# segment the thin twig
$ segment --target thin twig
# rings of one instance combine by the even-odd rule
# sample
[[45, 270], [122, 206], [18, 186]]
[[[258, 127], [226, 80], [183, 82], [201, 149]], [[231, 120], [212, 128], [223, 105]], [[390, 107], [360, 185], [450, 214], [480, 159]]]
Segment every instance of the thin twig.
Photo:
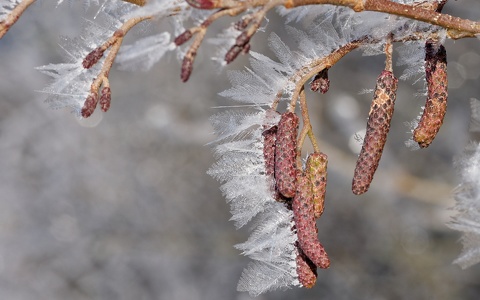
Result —
[[389, 35], [386, 42], [384, 52], [385, 50], [386, 59], [385, 66], [385, 70], [390, 71], [388, 72], [393, 72], [393, 66], [392, 59], [393, 61], [392, 54], [393, 50], [392, 35]]
[[198, 50], [203, 40], [209, 26], [216, 20], [221, 17], [228, 15], [235, 16], [245, 11], [248, 7], [242, 2], [240, 2], [237, 7], [230, 8], [216, 11], [205, 20], [201, 25], [193, 27], [187, 30], [175, 39], [176, 46], [179, 46], [187, 41], [195, 34], [195, 38], [193, 42], [190, 46], [183, 60], [181, 73], [181, 77], [182, 81], [186, 82], [189, 78], [193, 69], [193, 64]]
[[140, 6], [144, 6], [146, 4], [147, 0], [123, 0], [121, 1], [127, 2]]
[[6, 34], [11, 27], [15, 24], [26, 9], [37, 0], [24, 0], [14, 8], [7, 16], [4, 20], [0, 21], [0, 39]]
[[302, 116], [303, 122], [303, 126], [298, 138], [296, 151], [297, 155], [297, 168], [302, 169], [301, 155], [301, 151], [307, 135], [308, 136], [316, 153], [320, 153], [320, 149], [317, 142], [312, 129], [311, 122], [309, 116], [308, 109], [305, 92], [303, 87], [300, 92], [299, 97], [300, 108]]
[[103, 98], [102, 110], [107, 111], [110, 105], [110, 86], [108, 76], [114, 61], [122, 44], [124, 38], [127, 32], [133, 28], [136, 25], [143, 21], [151, 19], [154, 16], [145, 16], [141, 17], [135, 17], [128, 20], [118, 29], [114, 33], [110, 38], [101, 45], [89, 53], [85, 58], [83, 62], [83, 66], [88, 69], [97, 63], [103, 56], [104, 52], [108, 49], [110, 49], [104, 61], [101, 69], [97, 77], [93, 81], [90, 88], [90, 93], [85, 102], [81, 112], [83, 117], [86, 118], [90, 116], [94, 111], [97, 104], [100, 87], [103, 85], [101, 103]]
[[303, 67], [290, 77], [289, 82], [295, 82], [296, 84], [295, 90], [293, 91], [291, 100], [290, 105], [290, 111], [294, 111], [297, 99], [298, 99], [300, 92], [307, 81], [320, 71], [326, 68], [330, 68], [342, 58], [347, 54], [356, 49], [363, 44], [366, 40], [358, 40], [349, 43], [332, 52], [332, 53], [324, 57], [313, 60], [311, 63]]

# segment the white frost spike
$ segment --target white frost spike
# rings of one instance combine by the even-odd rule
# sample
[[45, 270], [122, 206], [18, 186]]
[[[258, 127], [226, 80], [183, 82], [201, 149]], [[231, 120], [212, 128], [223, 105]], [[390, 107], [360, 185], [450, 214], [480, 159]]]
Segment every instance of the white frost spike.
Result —
[[413, 42], [407, 43], [397, 48], [398, 54], [398, 61], [397, 65], [400, 66], [406, 65], [406, 69], [403, 72], [399, 79], [406, 80], [411, 78], [415, 78], [415, 82], [421, 79], [425, 78], [425, 65], [424, 61], [425, 57], [425, 41], [419, 42]]
[[453, 229], [463, 232], [462, 238], [463, 250], [458, 258], [453, 262], [464, 268], [469, 267], [480, 262], [480, 144], [474, 144], [467, 148], [469, 154], [457, 161], [457, 165], [461, 171], [460, 175], [462, 180], [460, 185], [456, 188], [454, 192], [456, 203], [454, 208], [458, 213], [453, 219], [453, 221], [447, 225]]
[[269, 203], [264, 213], [260, 216], [256, 227], [248, 241], [236, 246], [238, 249], [243, 250], [243, 254], [251, 257], [255, 262], [250, 263], [243, 272], [237, 287], [239, 291], [248, 291], [251, 296], [256, 296], [267, 291], [299, 284], [296, 272], [296, 267], [295, 260], [296, 254], [294, 244], [297, 238], [292, 229], [292, 222], [293, 215], [291, 211], [278, 203]]
[[48, 95], [45, 101], [52, 109], [58, 109], [66, 107], [70, 107], [77, 116], [80, 116], [81, 109], [88, 95], [90, 88], [90, 86], [97, 73], [99, 72], [102, 60], [97, 65], [87, 70], [83, 68], [81, 62], [66, 64], [51, 64], [35, 68], [43, 73], [52, 77], [54, 81], [51, 85], [39, 91]]
[[[125, 17], [128, 18], [144, 16], [150, 16], [152, 15], [158, 18], [163, 18], [167, 16], [174, 14], [172, 13], [178, 14], [182, 14], [189, 6], [186, 1], [180, 0], [149, 0], [145, 6], [138, 8], [130, 14]], [[190, 9], [187, 10], [191, 11]]]
[[216, 51], [214, 57], [213, 55], [211, 59], [216, 62], [220, 64], [221, 67], [226, 66], [225, 57], [226, 54], [230, 48], [235, 42], [236, 38], [240, 35], [240, 31], [234, 28], [233, 25], [223, 31], [214, 38], [208, 38], [208, 42], [216, 47]]
[[166, 52], [174, 50], [176, 48], [175, 44], [170, 41], [171, 40], [170, 33], [164, 31], [163, 33], [141, 39], [130, 45], [123, 46], [120, 50], [115, 62], [119, 63], [121, 69], [147, 71], [164, 56]]
[[[270, 202], [276, 202], [272, 197], [269, 187], [267, 178], [264, 173], [265, 168], [264, 164], [262, 138], [262, 124], [265, 117], [265, 112], [263, 110], [254, 114], [246, 114], [246, 115], [230, 113], [220, 115], [220, 118], [213, 124], [216, 129], [222, 128], [222, 121], [227, 121], [224, 125], [225, 129], [221, 132], [215, 148], [215, 152], [219, 159], [207, 173], [224, 183], [221, 188], [231, 206], [232, 219], [237, 227], [242, 227], [259, 213], [264, 211], [266, 206]], [[241, 130], [236, 130], [232, 124], [238, 124]]]
[[84, 103], [90, 90], [90, 86], [98, 74], [108, 51], [105, 52], [103, 57], [99, 62], [89, 69], [85, 69], [82, 64], [83, 60], [89, 52], [99, 46], [113, 34], [114, 30], [121, 26], [120, 21], [108, 15], [101, 13], [95, 23], [87, 20], [82, 33], [79, 37], [74, 39], [64, 38], [63, 48], [66, 53], [66, 63], [44, 65], [36, 69], [41, 72], [52, 77], [53, 81], [49, 86], [39, 91], [47, 95], [45, 100], [51, 107], [56, 109], [67, 107], [71, 108], [76, 115], [79, 116]]
[[293, 213], [274, 199], [270, 189], [269, 180], [265, 173], [265, 164], [263, 152], [263, 127], [266, 117], [266, 111], [257, 106], [254, 112], [250, 113], [233, 112], [229, 111], [217, 115], [212, 118], [213, 125], [218, 135], [215, 148], [215, 153], [219, 160], [211, 167], [208, 173], [223, 183], [221, 189], [231, 207], [232, 219], [237, 227], [241, 227], [256, 217], [251, 236], [246, 242], [235, 246], [245, 254], [257, 262], [250, 263], [243, 273], [238, 286], [239, 291], [248, 291], [252, 296], [256, 296], [266, 291], [300, 284], [297, 279], [295, 262], [296, 254], [294, 245], [297, 239], [293, 230]]

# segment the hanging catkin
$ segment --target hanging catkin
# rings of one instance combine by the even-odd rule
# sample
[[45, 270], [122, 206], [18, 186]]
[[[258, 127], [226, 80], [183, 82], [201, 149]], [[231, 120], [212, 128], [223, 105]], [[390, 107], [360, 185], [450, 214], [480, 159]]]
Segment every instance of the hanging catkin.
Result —
[[299, 121], [298, 116], [292, 112], [287, 112], [282, 114], [278, 125], [275, 148], [275, 180], [278, 191], [284, 196], [288, 198], [292, 198], [295, 196], [296, 166], [296, 143]]
[[292, 202], [292, 207], [299, 246], [307, 257], [318, 267], [323, 268], [328, 268], [330, 264], [330, 261], [324, 248], [318, 239], [317, 230], [313, 209], [313, 202], [311, 189], [312, 189], [310, 182], [304, 174], [299, 174], [297, 180], [296, 194]]
[[274, 175], [275, 169], [275, 151], [276, 137], [278, 129], [278, 126], [272, 123], [272, 120], [275, 120], [279, 113], [271, 109], [266, 111], [266, 116], [265, 123], [263, 126], [264, 130], [262, 134], [263, 138], [263, 152], [265, 164], [265, 174], [267, 178], [268, 184], [273, 198], [278, 201], [282, 200], [280, 196], [276, 187]]
[[413, 133], [413, 140], [418, 143], [421, 148], [425, 148], [429, 146], [438, 132], [443, 122], [447, 107], [447, 101], [448, 95], [447, 86], [448, 82], [447, 75], [447, 66], [446, 51], [444, 46], [431, 40], [427, 40], [425, 47], [425, 67], [427, 87], [427, 98], [423, 112], [419, 122]]
[[387, 137], [390, 128], [390, 124], [394, 109], [398, 79], [389, 71], [385, 70], [378, 76], [373, 100], [370, 109], [366, 132], [361, 151], [358, 157], [354, 174], [352, 185], [352, 192], [357, 195], [365, 193], [369, 187], [379, 163]]
[[306, 164], [305, 172], [307, 177], [311, 184], [312, 188], [313, 206], [314, 214], [315, 218], [319, 218], [323, 214], [325, 198], [327, 178], [327, 155], [323, 153], [313, 153], [308, 156]]

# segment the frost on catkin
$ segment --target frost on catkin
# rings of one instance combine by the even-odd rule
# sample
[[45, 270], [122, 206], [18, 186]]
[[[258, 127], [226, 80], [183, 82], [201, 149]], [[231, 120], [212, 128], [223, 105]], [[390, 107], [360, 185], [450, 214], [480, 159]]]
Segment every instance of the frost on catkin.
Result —
[[425, 67], [427, 87], [427, 98], [423, 113], [418, 124], [413, 133], [413, 140], [418, 143], [421, 148], [425, 148], [429, 146], [438, 132], [443, 122], [447, 107], [447, 100], [448, 96], [447, 87], [448, 82], [447, 75], [447, 66], [446, 51], [443, 45], [437, 43], [431, 40], [427, 40], [425, 47]]
[[396, 94], [398, 79], [394, 76], [392, 72], [384, 70], [377, 79], [377, 82], [372, 103], [370, 109], [366, 132], [362, 148], [357, 161], [352, 184], [352, 190], [354, 194], [359, 195], [365, 193], [369, 187], [380, 160], [390, 127], [391, 120], [394, 110], [394, 103], [396, 98]]
[[326, 154], [322, 153], [311, 153], [307, 159], [305, 173], [312, 186], [313, 208], [315, 218], [318, 218], [323, 214], [325, 198], [327, 178], [327, 165], [328, 159]]
[[317, 238], [317, 229], [313, 209], [313, 203], [310, 180], [303, 174], [299, 174], [297, 180], [297, 188], [295, 196], [292, 203], [292, 207], [296, 229], [297, 230], [298, 244], [307, 257], [318, 267], [323, 268], [328, 268], [330, 264], [330, 261], [324, 248]]
[[295, 196], [296, 166], [296, 141], [299, 123], [298, 116], [292, 112], [287, 112], [282, 115], [278, 125], [277, 135], [276, 135], [275, 158], [275, 178], [278, 191], [284, 196], [288, 198], [292, 198]]

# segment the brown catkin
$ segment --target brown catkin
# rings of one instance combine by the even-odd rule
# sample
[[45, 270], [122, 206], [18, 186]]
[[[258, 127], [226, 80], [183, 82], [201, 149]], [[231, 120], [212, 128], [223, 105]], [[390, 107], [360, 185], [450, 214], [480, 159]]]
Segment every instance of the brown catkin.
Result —
[[330, 264], [330, 261], [324, 248], [318, 239], [317, 230], [313, 209], [312, 188], [310, 182], [304, 174], [299, 174], [297, 181], [297, 188], [295, 196], [292, 202], [292, 207], [296, 230], [297, 230], [298, 244], [307, 257], [318, 267], [323, 268], [328, 268]]
[[447, 64], [446, 51], [443, 45], [436, 43], [431, 40], [427, 40], [425, 47], [425, 67], [427, 87], [427, 98], [423, 113], [418, 124], [413, 133], [413, 140], [418, 143], [421, 148], [425, 148], [429, 146], [434, 139], [440, 128], [443, 122], [447, 107], [447, 102], [448, 94], [447, 87], [448, 83], [447, 74]]
[[263, 152], [265, 163], [265, 174], [273, 179], [274, 179], [275, 161], [275, 148], [276, 136], [278, 128], [277, 126], [273, 126], [265, 129], [262, 134], [264, 139], [263, 148]]
[[111, 103], [111, 91], [110, 87], [106, 86], [104, 87], [103, 87], [101, 92], [102, 94], [100, 98], [99, 102], [101, 109], [103, 112], [107, 112], [110, 107]]
[[357, 160], [356, 166], [352, 183], [352, 190], [354, 194], [359, 195], [365, 193], [369, 187], [380, 160], [390, 127], [391, 120], [394, 110], [394, 103], [396, 98], [396, 94], [398, 79], [389, 71], [385, 70], [378, 76], [373, 100], [370, 109], [367, 126], [362, 148]]
[[263, 127], [264, 130], [262, 134], [263, 138], [263, 153], [265, 164], [265, 173], [273, 198], [278, 201], [282, 200], [278, 192], [276, 187], [274, 175], [275, 167], [275, 149], [276, 137], [278, 126], [273, 124], [279, 113], [271, 109], [266, 111], [265, 121]]
[[296, 268], [297, 275], [299, 281], [302, 286], [307, 288], [311, 288], [315, 285], [317, 277], [317, 268], [310, 259], [306, 256], [298, 245], [297, 245]]
[[305, 173], [312, 186], [313, 205], [314, 213], [315, 218], [319, 218], [323, 214], [325, 198], [327, 178], [327, 165], [328, 159], [326, 154], [322, 153], [311, 153], [307, 159]]
[[299, 123], [298, 116], [292, 112], [282, 113], [278, 126], [275, 149], [275, 176], [276, 186], [278, 190], [284, 197], [291, 198], [295, 196], [296, 166], [296, 142]]
[[98, 94], [93, 92], [90, 92], [81, 110], [81, 114], [83, 118], [87, 118], [91, 116], [95, 110], [96, 107], [98, 102]]

